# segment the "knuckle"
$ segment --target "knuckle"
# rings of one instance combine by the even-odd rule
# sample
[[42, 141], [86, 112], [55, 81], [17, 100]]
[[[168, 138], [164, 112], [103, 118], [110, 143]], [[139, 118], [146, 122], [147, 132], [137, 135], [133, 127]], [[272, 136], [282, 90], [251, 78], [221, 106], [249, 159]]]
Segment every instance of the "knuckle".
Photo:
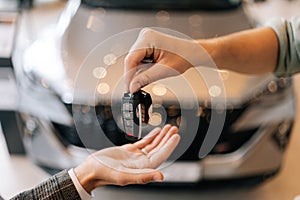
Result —
[[146, 38], [149, 37], [154, 34], [154, 30], [149, 28], [143, 28], [140, 32], [140, 37]]
[[134, 70], [133, 73], [136, 69], [135, 68], [138, 64], [137, 60], [135, 56], [135, 54], [134, 54], [130, 52], [129, 52], [127, 56], [124, 59], [124, 69], [127, 71], [125, 72], [129, 72], [129, 70]]
[[118, 183], [119, 186], [126, 186], [128, 183], [124, 180], [120, 180]]
[[141, 178], [140, 181], [141, 184], [145, 184], [149, 182], [150, 180], [146, 178]]
[[132, 63], [132, 59], [131, 54], [129, 54], [125, 57], [124, 61], [125, 65], [128, 65]]
[[152, 180], [147, 176], [142, 176], [137, 179], [137, 183], [141, 184], [145, 184], [150, 182]]
[[123, 175], [120, 176], [120, 174], [116, 181], [116, 184], [120, 186], [124, 186], [128, 184], [128, 182], [127, 178]]

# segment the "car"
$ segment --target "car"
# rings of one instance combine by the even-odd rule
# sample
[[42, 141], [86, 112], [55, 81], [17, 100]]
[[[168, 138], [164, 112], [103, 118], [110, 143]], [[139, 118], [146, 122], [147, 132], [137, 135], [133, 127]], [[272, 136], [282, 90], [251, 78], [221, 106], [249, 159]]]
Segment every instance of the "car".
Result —
[[[23, 140], [26, 151], [37, 164], [52, 172], [77, 165], [90, 153], [103, 148], [130, 142], [125, 137], [121, 111], [123, 84], [122, 80], [124, 56], [135, 40], [142, 27], [150, 27], [185, 38], [208, 38], [254, 27], [252, 22], [245, 13], [241, 1], [215, 1], [227, 4], [210, 5], [207, 1], [163, 1], [171, 3], [162, 4], [156, 0], [143, 1], [133, 4], [128, 1], [77, 1], [69, 1], [53, 31], [38, 39], [24, 51], [22, 64], [16, 74], [19, 84], [21, 96], [27, 104], [20, 111], [23, 134]], [[196, 183], [207, 180], [211, 181], [257, 177], [267, 177], [278, 173], [284, 162], [284, 154], [288, 145], [295, 115], [295, 102], [293, 90], [293, 82], [291, 78], [277, 77], [271, 74], [256, 76], [248, 76], [234, 72], [199, 66], [179, 76], [153, 83], [144, 88], [152, 97], [152, 117], [149, 124], [144, 126], [143, 135], [155, 127], [168, 123], [179, 127], [182, 140], [171, 157], [162, 167], [165, 177], [163, 184], [172, 183]], [[206, 2], [205, 6], [198, 2]]]

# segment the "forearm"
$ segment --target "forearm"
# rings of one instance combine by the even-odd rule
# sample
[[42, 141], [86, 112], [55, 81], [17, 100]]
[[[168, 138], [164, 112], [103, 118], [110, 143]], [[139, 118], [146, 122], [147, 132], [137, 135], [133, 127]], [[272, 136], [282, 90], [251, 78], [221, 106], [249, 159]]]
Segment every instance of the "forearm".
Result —
[[56, 199], [66, 199], [66, 200], [70, 199], [74, 200], [75, 199], [80, 199], [79, 195], [73, 183], [66, 170], [65, 170], [50, 178], [36, 187], [32, 189], [19, 194], [18, 195], [13, 197], [12, 200], [16, 200], [23, 199], [21, 200], [32, 199], [41, 199], [45, 200]]
[[219, 69], [226, 69], [238, 72], [250, 74], [259, 74], [263, 73], [272, 72], [275, 70], [277, 64], [278, 46], [278, 40], [276, 35], [272, 28], [265, 28], [253, 29], [235, 33], [228, 35], [220, 37], [204, 40], [199, 40], [199, 44], [207, 51]]

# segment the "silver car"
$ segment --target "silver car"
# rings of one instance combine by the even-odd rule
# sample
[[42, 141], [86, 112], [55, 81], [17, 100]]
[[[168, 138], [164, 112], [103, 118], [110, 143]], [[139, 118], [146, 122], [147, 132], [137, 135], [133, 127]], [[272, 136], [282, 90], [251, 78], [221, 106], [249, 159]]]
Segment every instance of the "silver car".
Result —
[[[121, 113], [122, 56], [115, 56], [125, 42], [132, 45], [141, 27], [154, 27], [175, 32], [193, 38], [213, 37], [253, 27], [251, 21], [243, 11], [243, 4], [239, 1], [220, 1], [217, 5], [194, 3], [207, 1], [180, 1], [184, 4], [170, 3], [162, 4], [157, 1], [143, 1], [139, 4], [131, 5], [129, 1], [87, 1], [69, 1], [52, 33], [39, 39], [26, 49], [21, 67], [16, 74], [19, 79], [21, 95], [31, 106], [25, 105], [21, 111], [23, 130], [23, 139], [26, 150], [35, 162], [48, 169], [58, 170], [76, 165], [90, 152], [107, 147], [127, 143], [124, 131]], [[145, 125], [143, 132], [146, 133], [154, 127], [168, 123], [178, 126], [183, 139], [163, 169], [166, 183], [196, 183], [206, 180], [221, 180], [257, 177], [266, 177], [276, 174], [280, 169], [289, 140], [294, 121], [295, 103], [291, 79], [278, 77], [269, 74], [261, 76], [247, 76], [233, 72], [199, 67], [199, 71], [190, 71], [178, 77], [151, 84], [144, 88], [153, 98], [153, 112], [151, 124]], [[224, 90], [227, 96], [215, 99], [219, 90]], [[208, 140], [215, 140], [214, 145], [209, 148], [205, 147]], [[191, 87], [186, 93], [181, 80]], [[207, 83], [218, 78], [221, 85]], [[45, 57], [35, 57], [37, 51], [42, 51]], [[89, 65], [92, 69], [84, 70], [84, 65]], [[104, 68], [97, 62], [105, 62]], [[201, 154], [203, 148], [210, 151]], [[132, 30], [133, 35], [125, 35]], [[94, 79], [95, 74], [89, 72], [95, 72], [98, 79]], [[169, 89], [176, 86], [177, 91]], [[99, 57], [93, 57], [95, 51]], [[101, 85], [100, 89], [95, 91]]]

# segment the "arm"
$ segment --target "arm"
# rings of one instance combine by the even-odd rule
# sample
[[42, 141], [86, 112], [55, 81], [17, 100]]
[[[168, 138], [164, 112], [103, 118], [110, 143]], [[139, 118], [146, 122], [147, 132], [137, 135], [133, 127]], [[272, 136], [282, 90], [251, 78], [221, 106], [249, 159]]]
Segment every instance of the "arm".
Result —
[[64, 199], [68, 200], [75, 199], [80, 199], [80, 197], [67, 171], [63, 169], [63, 171], [53, 176], [46, 181], [40, 184], [31, 190], [25, 191], [13, 197], [12, 200], [16, 200], [23, 199], [21, 200], [40, 199]]
[[213, 39], [205, 40], [199, 40], [199, 44], [203, 46], [209, 53], [219, 68], [232, 70], [243, 73], [253, 74], [257, 74], [269, 72], [273, 72], [277, 75], [282, 76], [289, 76], [299, 72], [300, 70], [300, 17], [294, 17], [289, 21], [282, 19], [276, 19], [270, 20], [267, 27], [244, 31]]
[[271, 72], [275, 70], [277, 62], [278, 46], [278, 42], [276, 34], [273, 29], [266, 27], [265, 28], [253, 29], [235, 33], [226, 36], [205, 40], [199, 40], [199, 44], [206, 49], [209, 54], [213, 60], [216, 64], [218, 68], [222, 69], [226, 69], [238, 72], [252, 74], [257, 74]]
[[[276, 68], [278, 48], [278, 41], [275, 32], [270, 28], [261, 28], [259, 29], [252, 29], [220, 37], [199, 40], [195, 41], [182, 39], [171, 36], [152, 30], [146, 29], [142, 30], [138, 38], [125, 60], [125, 80], [127, 88], [130, 92], [134, 92], [146, 85], [154, 81], [164, 78], [184, 73], [188, 69], [194, 66], [218, 67], [220, 69], [227, 69], [239, 72], [253, 74], [271, 72]], [[152, 55], [155, 64], [142, 72], [138, 70], [142, 60]]]
[[[142, 30], [138, 38], [126, 58], [125, 63], [125, 83], [129, 92], [134, 92], [146, 85], [154, 81], [183, 73], [188, 69], [194, 66], [207, 66], [205, 61], [209, 56], [219, 69], [228, 69], [242, 73], [257, 74], [273, 72], [277, 75], [284, 76], [288, 76], [300, 72], [300, 17], [295, 17], [289, 22], [282, 19], [271, 20], [268, 27], [247, 30], [231, 34], [225, 36], [208, 39], [203, 39], [195, 41], [186, 40], [166, 35], [153, 30], [146, 29]], [[151, 55], [154, 57], [154, 63], [152, 67], [146, 68], [142, 71], [137, 70], [142, 60]], [[192, 64], [186, 60], [193, 60]], [[198, 48], [194, 47], [197, 42]]]

